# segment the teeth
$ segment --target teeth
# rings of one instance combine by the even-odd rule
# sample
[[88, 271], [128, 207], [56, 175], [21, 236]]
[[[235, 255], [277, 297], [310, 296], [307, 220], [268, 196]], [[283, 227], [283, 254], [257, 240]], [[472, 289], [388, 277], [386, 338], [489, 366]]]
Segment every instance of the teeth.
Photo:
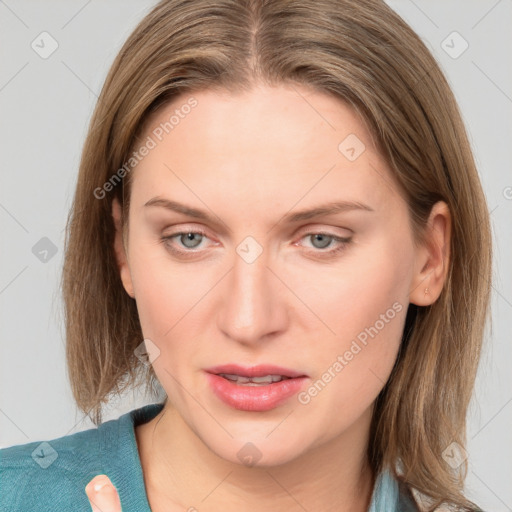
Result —
[[239, 383], [245, 383], [250, 382], [251, 379], [247, 377], [235, 375], [236, 374], [218, 374], [221, 376], [229, 380], [235, 381]]
[[251, 381], [255, 383], [264, 383], [268, 384], [272, 383], [272, 375], [267, 375], [269, 376], [253, 377], [252, 376]]
[[290, 378], [285, 376], [279, 375], [269, 375], [257, 377], [249, 377], [232, 374], [226, 374], [220, 373], [219, 375], [223, 377], [240, 385], [258, 385], [269, 384], [283, 380]]

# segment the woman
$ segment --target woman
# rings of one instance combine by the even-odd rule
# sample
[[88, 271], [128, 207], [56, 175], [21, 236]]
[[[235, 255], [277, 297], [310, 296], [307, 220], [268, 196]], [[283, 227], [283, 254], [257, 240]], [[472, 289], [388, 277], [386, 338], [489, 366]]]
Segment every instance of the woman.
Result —
[[[491, 251], [488, 211], [458, 107], [442, 72], [420, 39], [384, 2], [343, 0], [302, 1], [164, 0], [148, 14], [125, 43], [106, 79], [85, 142], [73, 207], [69, 217], [63, 283], [66, 314], [68, 364], [74, 396], [81, 409], [92, 416], [99, 427], [41, 444], [33, 443], [2, 450], [2, 495], [9, 510], [130, 510], [319, 510], [382, 511], [433, 510], [443, 505], [459, 510], [479, 510], [462, 493], [466, 465], [463, 457], [466, 413], [474, 382], [489, 302]], [[136, 383], [142, 369], [149, 387], [158, 382], [168, 398], [101, 424], [101, 407], [110, 395]], [[105, 496], [94, 488], [103, 481]]]

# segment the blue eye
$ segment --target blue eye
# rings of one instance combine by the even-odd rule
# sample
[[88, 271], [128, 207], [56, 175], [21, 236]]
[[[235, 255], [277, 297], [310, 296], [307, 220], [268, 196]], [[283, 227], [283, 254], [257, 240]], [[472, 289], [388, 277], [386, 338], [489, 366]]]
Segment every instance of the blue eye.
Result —
[[178, 249], [171, 244], [171, 241], [176, 238], [178, 238], [180, 244], [187, 249], [195, 249], [199, 246], [202, 241], [202, 238], [207, 236], [204, 232], [189, 231], [185, 232], [179, 232], [169, 236], [165, 236], [161, 238], [161, 242], [165, 244], [171, 251], [179, 254], [187, 252], [194, 252]]
[[[188, 232], [190, 233], [184, 233], [178, 234], [180, 243], [183, 243], [186, 248], [192, 249], [196, 248], [200, 243], [202, 240], [197, 241], [196, 234], [199, 238], [200, 237], [204, 236], [202, 234], [193, 232]], [[189, 246], [188, 243], [192, 243]]]
[[[351, 240], [351, 238], [340, 237], [327, 233], [323, 233], [319, 232], [317, 233], [310, 233], [306, 234], [303, 238], [310, 238], [312, 242], [314, 248], [319, 249], [319, 251], [314, 251], [327, 256], [332, 255], [341, 251], [344, 250]], [[324, 249], [331, 246], [334, 241], [338, 244], [334, 249], [324, 250]], [[318, 242], [318, 245], [315, 245], [315, 242]]]

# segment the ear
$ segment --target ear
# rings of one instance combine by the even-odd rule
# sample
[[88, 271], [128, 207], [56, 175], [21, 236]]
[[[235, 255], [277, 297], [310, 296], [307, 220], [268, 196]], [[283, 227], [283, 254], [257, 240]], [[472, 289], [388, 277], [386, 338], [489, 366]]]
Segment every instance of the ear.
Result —
[[114, 198], [112, 204], [112, 216], [114, 221], [115, 229], [114, 249], [122, 283], [126, 291], [130, 297], [134, 298], [133, 284], [129, 267], [128, 260], [123, 242], [122, 229], [122, 211], [121, 206], [117, 198]]
[[448, 273], [450, 253], [451, 221], [451, 216], [447, 203], [440, 201], [433, 205], [427, 224], [424, 244], [417, 248], [414, 274], [409, 295], [410, 302], [419, 306], [428, 306], [437, 300], [440, 295]]

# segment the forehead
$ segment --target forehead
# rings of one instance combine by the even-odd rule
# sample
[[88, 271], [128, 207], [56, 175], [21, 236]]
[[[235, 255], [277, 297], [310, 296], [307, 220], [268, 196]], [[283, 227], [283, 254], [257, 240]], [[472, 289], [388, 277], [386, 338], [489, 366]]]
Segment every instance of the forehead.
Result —
[[282, 85], [277, 87], [257, 86], [252, 91], [237, 94], [208, 90], [181, 95], [158, 111], [148, 122], [141, 141], [152, 139], [155, 145], [134, 169], [132, 194], [141, 201], [157, 195], [177, 193], [197, 202], [198, 196], [215, 200], [237, 197], [246, 204], [291, 206], [298, 201], [304, 206], [330, 193], [333, 199], [369, 200], [376, 207], [384, 207], [398, 196], [398, 191], [387, 165], [374, 146], [369, 132], [361, 118], [349, 105], [334, 96], [297, 85]]

